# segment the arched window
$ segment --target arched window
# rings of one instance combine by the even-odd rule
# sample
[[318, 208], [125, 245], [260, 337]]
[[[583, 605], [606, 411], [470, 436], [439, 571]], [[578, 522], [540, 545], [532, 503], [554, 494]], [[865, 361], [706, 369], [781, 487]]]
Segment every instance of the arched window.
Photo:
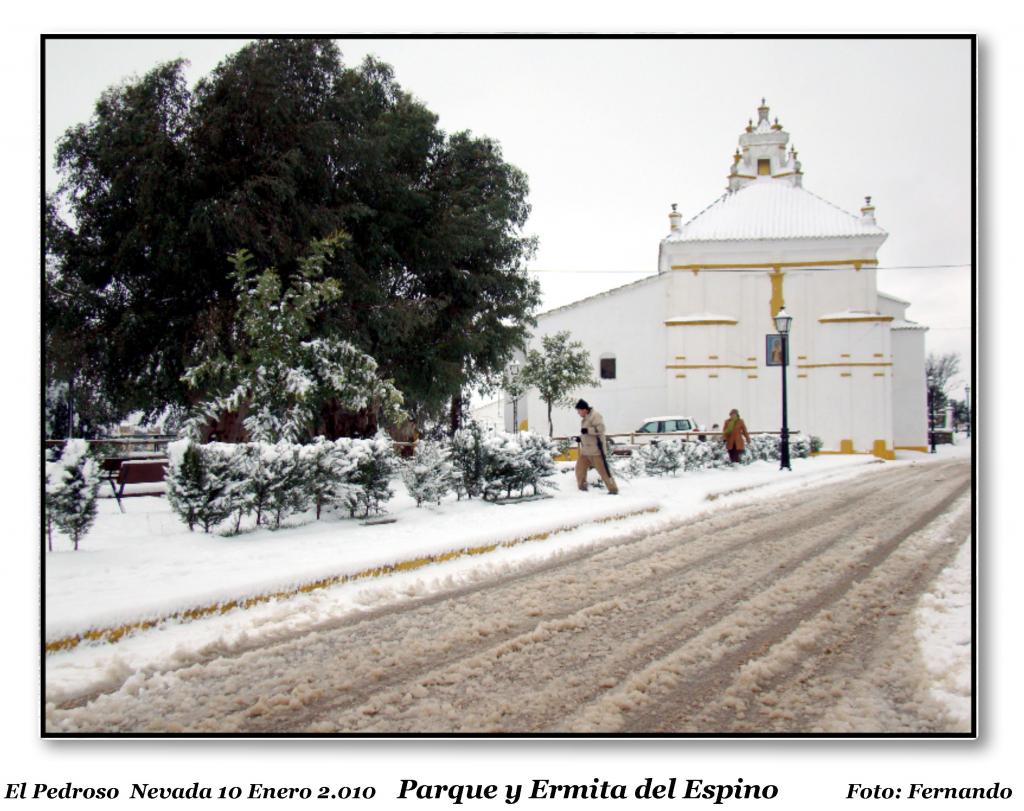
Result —
[[600, 379], [616, 379], [616, 359], [614, 354], [605, 353], [600, 357]]

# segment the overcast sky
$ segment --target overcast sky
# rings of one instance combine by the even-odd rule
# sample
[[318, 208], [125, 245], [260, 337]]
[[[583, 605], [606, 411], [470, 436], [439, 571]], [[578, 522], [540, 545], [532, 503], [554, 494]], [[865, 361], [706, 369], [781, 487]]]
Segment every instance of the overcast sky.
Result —
[[[345, 62], [354, 65], [371, 52], [393, 66], [398, 81], [437, 114], [445, 131], [468, 129], [498, 140], [507, 159], [529, 175], [532, 212], [526, 231], [539, 237], [539, 252], [529, 267], [539, 273], [545, 310], [655, 273], [659, 240], [666, 235], [672, 202], [688, 220], [722, 194], [738, 137], [764, 96], [800, 154], [806, 188], [849, 212], [858, 212], [865, 195], [871, 195], [879, 224], [891, 233], [880, 253], [879, 289], [912, 302], [907, 316], [928, 326], [928, 351], [960, 353], [962, 372], [955, 396], [961, 397], [970, 372], [971, 150], [971, 54], [968, 40], [873, 39], [457, 40], [341, 39], [339, 43]], [[85, 40], [49, 40], [46, 45], [45, 139], [50, 151], [65, 128], [88, 119], [97, 96], [106, 88], [176, 56], [190, 60], [190, 84], [244, 44], [244, 40]], [[50, 169], [46, 183], [52, 189], [57, 177]]]

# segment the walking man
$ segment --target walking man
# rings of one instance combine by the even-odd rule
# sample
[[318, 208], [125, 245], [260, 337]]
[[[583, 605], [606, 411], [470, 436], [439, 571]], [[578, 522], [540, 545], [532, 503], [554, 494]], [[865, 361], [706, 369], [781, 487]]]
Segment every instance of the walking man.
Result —
[[618, 494], [618, 487], [610, 472], [607, 462], [607, 450], [605, 428], [602, 416], [591, 408], [587, 401], [580, 399], [575, 406], [581, 420], [579, 456], [575, 468], [577, 483], [580, 490], [587, 491], [587, 472], [592, 467], [596, 469], [607, 489], [608, 494]]

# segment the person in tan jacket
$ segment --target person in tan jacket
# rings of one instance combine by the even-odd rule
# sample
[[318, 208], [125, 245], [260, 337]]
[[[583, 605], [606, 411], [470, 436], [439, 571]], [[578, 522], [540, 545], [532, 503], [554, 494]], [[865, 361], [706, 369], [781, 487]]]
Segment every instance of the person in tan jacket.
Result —
[[726, 422], [722, 433], [729, 455], [731, 465], [739, 462], [745, 447], [745, 441], [750, 442], [750, 437], [745, 425], [737, 409], [732, 409]]
[[594, 411], [586, 401], [581, 399], [575, 406], [581, 420], [579, 456], [575, 468], [577, 483], [580, 490], [587, 491], [587, 472], [592, 467], [596, 469], [607, 489], [608, 494], [618, 494], [618, 487], [610, 472], [607, 462], [607, 442], [604, 421], [600, 413]]

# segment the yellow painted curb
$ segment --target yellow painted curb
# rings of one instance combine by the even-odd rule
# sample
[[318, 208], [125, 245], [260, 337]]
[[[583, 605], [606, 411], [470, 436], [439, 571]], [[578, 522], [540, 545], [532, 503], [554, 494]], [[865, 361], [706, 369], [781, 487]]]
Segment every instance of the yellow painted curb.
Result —
[[485, 554], [500, 548], [507, 548], [528, 542], [545, 540], [554, 535], [574, 530], [588, 523], [599, 524], [617, 521], [640, 515], [659, 511], [660, 507], [654, 506], [573, 525], [565, 526], [515, 539], [440, 553], [373, 568], [349, 575], [337, 575], [310, 582], [290, 589], [179, 611], [157, 619], [143, 620], [105, 629], [94, 629], [45, 643], [46, 654], [74, 648], [83, 641], [101, 641], [114, 644], [131, 632], [150, 629], [161, 623], [173, 620], [189, 621], [217, 614], [224, 614], [239, 608], [244, 609], [276, 599], [283, 599], [356, 580], [378, 577], [398, 572], [413, 570], [428, 565], [468, 556]]

